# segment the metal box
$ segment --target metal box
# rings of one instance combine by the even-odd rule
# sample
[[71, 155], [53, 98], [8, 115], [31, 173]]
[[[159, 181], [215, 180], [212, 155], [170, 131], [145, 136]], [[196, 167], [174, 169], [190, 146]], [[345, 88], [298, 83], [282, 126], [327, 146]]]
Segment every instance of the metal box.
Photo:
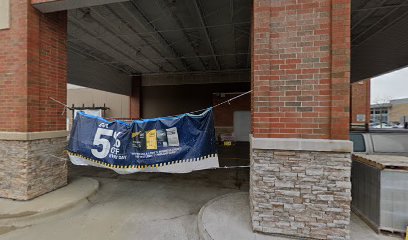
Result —
[[402, 170], [383, 168], [379, 168], [374, 165], [367, 164], [359, 161], [353, 160], [352, 167], [352, 210], [366, 221], [372, 228], [378, 232], [383, 230], [388, 231], [405, 233], [408, 223], [408, 170]]

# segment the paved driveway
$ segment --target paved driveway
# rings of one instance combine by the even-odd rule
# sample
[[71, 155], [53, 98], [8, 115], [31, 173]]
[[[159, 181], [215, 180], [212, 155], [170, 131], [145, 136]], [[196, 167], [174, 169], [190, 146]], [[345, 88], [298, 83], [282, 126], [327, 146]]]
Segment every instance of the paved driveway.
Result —
[[246, 169], [230, 170], [218, 169], [181, 175], [161, 174], [136, 174], [124, 176], [119, 176], [110, 171], [93, 168], [74, 168], [73, 175], [92, 176], [101, 182], [101, 186], [97, 194], [89, 198], [89, 203], [70, 210], [62, 212], [44, 222], [21, 229], [16, 230], [0, 236], [0, 239], [61, 240], [84, 239], [89, 240], [122, 239], [159, 240], [184, 239], [193, 240], [198, 239], [197, 226], [197, 215], [200, 209], [206, 202], [215, 197], [230, 192], [242, 190], [247, 191], [247, 181], [248, 173]]

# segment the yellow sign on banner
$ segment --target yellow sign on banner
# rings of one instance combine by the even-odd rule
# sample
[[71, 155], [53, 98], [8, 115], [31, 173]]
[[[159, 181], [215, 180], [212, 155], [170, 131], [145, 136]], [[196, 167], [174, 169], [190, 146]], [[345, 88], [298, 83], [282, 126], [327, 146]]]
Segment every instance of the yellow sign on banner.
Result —
[[151, 150], [157, 150], [157, 130], [155, 129], [146, 132], [146, 149]]
[[227, 147], [232, 146], [232, 142], [230, 141], [224, 141], [224, 146], [229, 146]]

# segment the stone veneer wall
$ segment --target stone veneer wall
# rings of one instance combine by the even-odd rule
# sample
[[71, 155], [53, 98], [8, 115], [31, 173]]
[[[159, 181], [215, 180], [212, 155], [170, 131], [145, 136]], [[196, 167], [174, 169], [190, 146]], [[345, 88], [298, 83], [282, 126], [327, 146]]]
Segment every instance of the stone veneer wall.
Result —
[[288, 235], [296, 237], [302, 237], [320, 239], [349, 239], [350, 206], [351, 198], [351, 184], [350, 180], [351, 164], [351, 153], [303, 151], [265, 150], [252, 149], [251, 158], [250, 183], [250, 200], [253, 230], [265, 233]]
[[68, 172], [67, 169], [67, 162], [54, 156], [63, 158], [63, 151], [66, 145], [66, 137], [59, 138], [55, 138], [26, 141], [18, 141], [0, 140], [0, 197], [21, 200], [28, 200], [36, 197], [66, 185]]

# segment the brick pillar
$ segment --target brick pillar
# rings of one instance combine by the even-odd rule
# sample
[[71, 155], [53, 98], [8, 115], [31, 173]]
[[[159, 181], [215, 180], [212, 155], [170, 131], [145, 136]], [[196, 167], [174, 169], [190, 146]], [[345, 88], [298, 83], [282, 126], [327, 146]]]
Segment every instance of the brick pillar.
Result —
[[370, 120], [371, 111], [370, 106], [370, 90], [371, 92], [370, 85], [371, 79], [367, 79], [362, 81], [356, 82], [351, 84], [351, 115], [350, 113], [351, 118], [350, 120], [351, 124], [369, 124]]
[[351, 196], [350, 170], [352, 145], [349, 140], [349, 107], [350, 85], [349, 75], [350, 49], [350, 0], [314, 0], [308, 1], [254, 0], [252, 38], [252, 122], [250, 196], [252, 223], [254, 231], [318, 239], [349, 239], [350, 204]]
[[132, 80], [132, 87], [130, 99], [130, 118], [135, 119], [143, 118], [142, 117], [142, 85], [141, 87], [142, 82], [142, 78], [139, 76], [137, 77], [133, 77]]
[[67, 64], [66, 41], [66, 33], [67, 17], [66, 12], [62, 12], [50, 14], [42, 14], [33, 8], [29, 0], [11, 0], [10, 7], [11, 24], [9, 29], [0, 30], [0, 103], [0, 156], [0, 197], [22, 200], [30, 199], [67, 184], [67, 164], [54, 156], [62, 156], [62, 152], [66, 144], [66, 118], [62, 107], [49, 99], [50, 97], [66, 103]]

